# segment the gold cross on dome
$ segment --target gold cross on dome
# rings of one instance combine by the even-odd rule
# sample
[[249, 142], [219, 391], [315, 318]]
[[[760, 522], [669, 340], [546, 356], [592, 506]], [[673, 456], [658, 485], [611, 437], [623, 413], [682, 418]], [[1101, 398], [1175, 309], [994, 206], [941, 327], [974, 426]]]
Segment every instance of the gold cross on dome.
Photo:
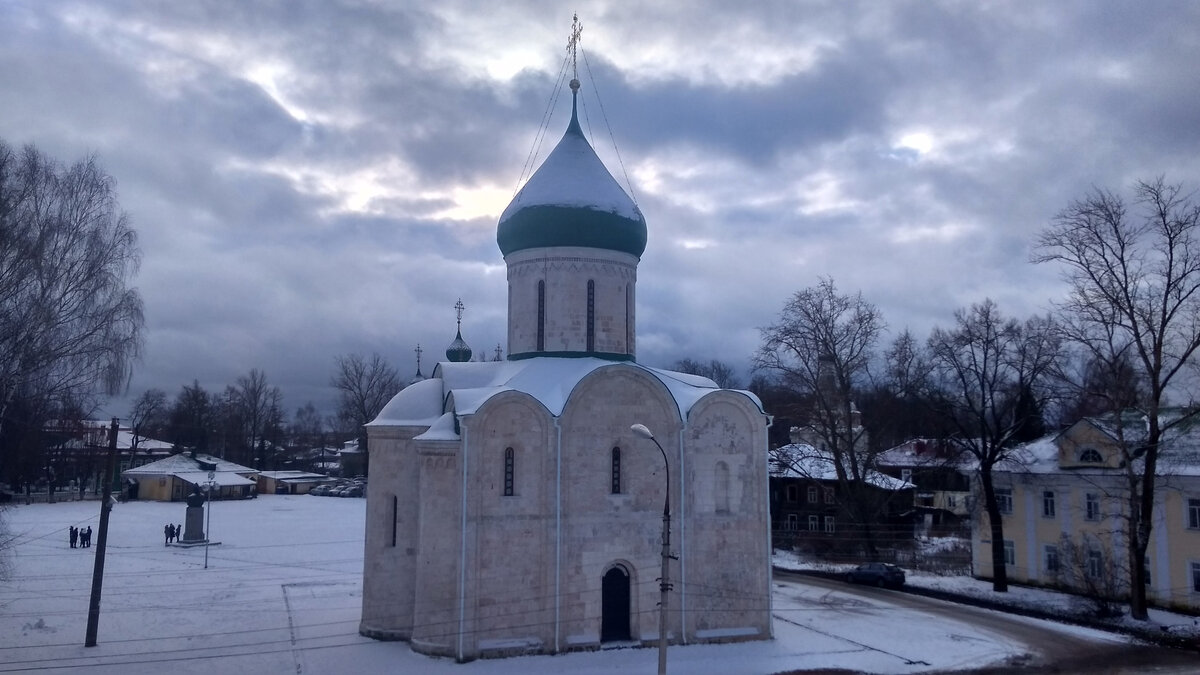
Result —
[[573, 71], [573, 79], [578, 79], [577, 74], [577, 50], [581, 37], [583, 26], [579, 21], [577, 13], [573, 15], [573, 21], [571, 33], [568, 40], [567, 49], [571, 56], [572, 67]]

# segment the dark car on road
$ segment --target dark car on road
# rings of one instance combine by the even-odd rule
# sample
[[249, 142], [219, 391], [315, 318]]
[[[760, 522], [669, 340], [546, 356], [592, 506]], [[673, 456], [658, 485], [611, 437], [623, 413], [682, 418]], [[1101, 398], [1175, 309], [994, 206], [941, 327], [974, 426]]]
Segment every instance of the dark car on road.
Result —
[[846, 579], [850, 582], [892, 588], [900, 588], [905, 582], [905, 574], [902, 569], [894, 565], [883, 563], [867, 563], [857, 567], [846, 574]]

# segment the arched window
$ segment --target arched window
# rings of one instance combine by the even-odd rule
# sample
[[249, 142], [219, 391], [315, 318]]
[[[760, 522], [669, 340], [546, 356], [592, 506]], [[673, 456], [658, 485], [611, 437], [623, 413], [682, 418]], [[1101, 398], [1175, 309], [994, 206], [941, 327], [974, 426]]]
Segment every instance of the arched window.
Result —
[[1103, 459], [1099, 452], [1092, 448], [1087, 448], [1081, 452], [1079, 461], [1086, 463], [1094, 463], [1099, 464], [1103, 463]]
[[537, 290], [538, 317], [537, 318], [537, 336], [536, 351], [545, 351], [545, 280], [539, 280]]
[[730, 511], [729, 502], [729, 493], [730, 481], [728, 465], [724, 461], [719, 461], [716, 466], [715, 473], [714, 494], [715, 510], [719, 513], [727, 513]]
[[512, 447], [505, 448], [504, 457], [504, 496], [514, 496], [514, 484], [515, 454]]
[[621, 453], [619, 447], [614, 447], [611, 452], [611, 494], [621, 494]]
[[586, 349], [589, 353], [595, 351], [595, 285], [594, 280], [588, 280], [587, 285], [587, 318], [586, 329], [587, 333], [586, 340]]

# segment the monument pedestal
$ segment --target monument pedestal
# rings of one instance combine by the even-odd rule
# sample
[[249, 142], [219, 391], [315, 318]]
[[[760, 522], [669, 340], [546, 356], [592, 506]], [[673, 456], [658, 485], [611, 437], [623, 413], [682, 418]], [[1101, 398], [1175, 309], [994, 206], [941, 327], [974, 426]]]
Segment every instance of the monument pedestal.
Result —
[[184, 543], [200, 543], [206, 540], [206, 536], [204, 530], [204, 506], [193, 506], [189, 505], [186, 510], [184, 529], [181, 541]]

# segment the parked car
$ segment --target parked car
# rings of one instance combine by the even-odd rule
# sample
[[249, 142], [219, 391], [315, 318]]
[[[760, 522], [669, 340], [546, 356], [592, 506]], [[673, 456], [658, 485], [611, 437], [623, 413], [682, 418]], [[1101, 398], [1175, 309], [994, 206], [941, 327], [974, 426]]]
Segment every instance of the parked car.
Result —
[[353, 485], [341, 491], [339, 496], [344, 497], [363, 497], [363, 490], [361, 486]]
[[854, 583], [867, 584], [881, 587], [900, 588], [905, 582], [905, 574], [903, 570], [895, 565], [884, 563], [866, 563], [855, 568], [846, 574], [847, 581]]
[[330, 489], [329, 485], [318, 485], [308, 492], [309, 494], [317, 496], [323, 496], [327, 495]]

